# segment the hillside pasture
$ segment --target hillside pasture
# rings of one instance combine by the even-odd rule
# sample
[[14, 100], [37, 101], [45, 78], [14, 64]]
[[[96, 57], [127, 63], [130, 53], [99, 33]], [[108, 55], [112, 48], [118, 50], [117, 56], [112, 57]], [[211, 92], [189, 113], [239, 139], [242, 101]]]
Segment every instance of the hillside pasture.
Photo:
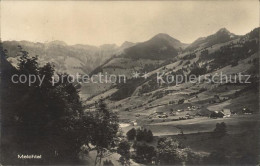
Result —
[[234, 115], [228, 118], [223, 118], [213, 119], [205, 117], [191, 119], [176, 121], [164, 122], [158, 123], [154, 123], [147, 125], [143, 126], [146, 128], [151, 130], [156, 136], [169, 135], [176, 135], [180, 134], [181, 129], [182, 130], [184, 134], [198, 133], [205, 132], [209, 132], [213, 131], [217, 123], [225, 122], [227, 125], [227, 130], [229, 134], [239, 133], [250, 130], [255, 130], [259, 122], [259, 114], [255, 114], [257, 115]]

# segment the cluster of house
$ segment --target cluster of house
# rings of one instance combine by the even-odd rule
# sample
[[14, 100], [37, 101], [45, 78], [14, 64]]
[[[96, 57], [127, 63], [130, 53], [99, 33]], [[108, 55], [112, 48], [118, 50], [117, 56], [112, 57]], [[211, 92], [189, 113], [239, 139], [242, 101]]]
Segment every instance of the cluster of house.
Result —
[[230, 117], [231, 116], [231, 112], [230, 109], [223, 109], [220, 111], [214, 111], [210, 114], [210, 118], [223, 118]]
[[252, 114], [253, 112], [253, 111], [246, 107], [243, 107], [242, 112], [244, 114]]
[[[177, 111], [171, 111], [171, 112], [167, 114], [166, 112], [162, 111], [156, 111], [148, 116], [149, 119], [158, 118], [168, 118], [168, 116], [176, 116], [180, 114], [186, 110], [182, 109], [178, 109]], [[231, 116], [232, 114], [231, 110], [227, 108], [225, 108], [220, 111], [214, 111], [209, 114], [210, 118], [227, 118]], [[187, 110], [191, 112], [186, 113], [185, 117], [182, 117], [186, 119], [191, 119], [196, 118], [194, 117], [200, 114], [191, 111], [193, 111], [199, 109], [200, 109], [200, 107], [193, 106], [187, 107]], [[253, 112], [249, 109], [247, 107], [243, 107], [242, 112], [244, 114], [252, 114]]]
[[158, 117], [156, 118], [167, 118], [168, 117], [167, 113], [166, 113], [162, 111], [157, 111], [155, 112], [151, 114], [150, 114], [148, 118], [150, 119]]
[[[232, 113], [231, 113], [230, 109], [225, 108], [225, 109], [220, 110], [222, 111], [215, 111], [211, 113], [210, 117], [213, 118], [223, 118], [230, 117]], [[253, 112], [253, 111], [246, 107], [243, 107], [242, 110], [242, 114], [252, 114]]]
[[230, 99], [229, 97], [221, 97], [217, 95], [215, 95], [214, 98], [209, 101], [209, 103], [212, 103], [210, 104], [215, 103], [220, 103], [226, 101]]
[[[156, 118], [168, 118], [168, 116], [176, 116], [180, 114], [185, 111], [193, 111], [201, 108], [198, 106], [190, 106], [188, 107], [186, 108], [188, 109], [179, 109], [175, 111], [171, 111], [171, 112], [167, 114], [166, 112], [160, 110], [156, 111], [148, 116], [149, 119]], [[189, 119], [190, 118], [194, 118], [195, 116], [196, 115], [192, 113], [188, 113], [184, 116]]]

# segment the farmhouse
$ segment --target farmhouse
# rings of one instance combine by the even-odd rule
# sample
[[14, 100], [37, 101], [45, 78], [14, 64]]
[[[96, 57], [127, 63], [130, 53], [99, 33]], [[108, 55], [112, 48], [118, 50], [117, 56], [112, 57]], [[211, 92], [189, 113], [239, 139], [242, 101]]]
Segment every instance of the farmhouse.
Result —
[[189, 119], [193, 119], [195, 116], [195, 114], [188, 113], [184, 116]]
[[162, 111], [156, 111], [155, 113], [158, 115], [163, 115], [165, 113]]
[[137, 126], [137, 122], [136, 121], [132, 121], [129, 123], [133, 126]]
[[221, 111], [213, 111], [210, 116], [210, 118], [215, 118], [213, 119], [218, 118], [223, 118], [224, 117], [224, 113]]
[[254, 112], [252, 111], [246, 107], [243, 107], [242, 112], [244, 114], [252, 114]]
[[160, 118], [167, 118], [168, 117], [167, 114], [162, 111], [156, 111], [157, 117]]
[[225, 118], [226, 117], [230, 117], [231, 116], [231, 112], [230, 109], [223, 109], [222, 111], [224, 115], [223, 117]]

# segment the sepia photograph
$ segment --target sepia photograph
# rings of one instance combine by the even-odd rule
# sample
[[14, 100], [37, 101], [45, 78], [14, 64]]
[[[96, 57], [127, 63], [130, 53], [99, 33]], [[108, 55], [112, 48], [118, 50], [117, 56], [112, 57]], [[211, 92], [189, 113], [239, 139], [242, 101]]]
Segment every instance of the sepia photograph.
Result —
[[256, 166], [260, 164], [259, 59], [260, 15], [260, 0], [184, 0], [103, 0], [99, 1], [89, 0], [0, 0], [0, 166], [13, 165], [66, 165], [89, 166], [207, 166]]

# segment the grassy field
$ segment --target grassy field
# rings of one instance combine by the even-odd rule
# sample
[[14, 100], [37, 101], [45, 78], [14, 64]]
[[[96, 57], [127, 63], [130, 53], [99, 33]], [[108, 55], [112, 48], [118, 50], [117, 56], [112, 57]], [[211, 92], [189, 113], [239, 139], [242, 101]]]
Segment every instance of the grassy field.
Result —
[[165, 122], [159, 123], [155, 123], [143, 126], [146, 128], [152, 130], [152, 131], [156, 136], [163, 135], [176, 135], [180, 134], [181, 129], [185, 134], [197, 133], [202, 132], [209, 132], [213, 131], [217, 123], [225, 122], [227, 125], [227, 132], [231, 134], [238, 133], [250, 130], [255, 127], [259, 123], [260, 119], [259, 118], [259, 114], [255, 114], [257, 115], [235, 115], [231, 117], [227, 118], [223, 118], [213, 119], [205, 117], [192, 119], [176, 121]]
[[[211, 132], [199, 133], [180, 135], [169, 136], [177, 140], [186, 146], [197, 152], [210, 153], [214, 151], [220, 151], [228, 156], [234, 156], [238, 157], [242, 155], [249, 154], [255, 157], [259, 155], [259, 150], [260, 152], [259, 145], [259, 125], [258, 128], [254, 130], [246, 131], [239, 133], [235, 134], [231, 134], [229, 133], [222, 137], [214, 137], [214, 136]], [[158, 139], [159, 137], [155, 138]]]

